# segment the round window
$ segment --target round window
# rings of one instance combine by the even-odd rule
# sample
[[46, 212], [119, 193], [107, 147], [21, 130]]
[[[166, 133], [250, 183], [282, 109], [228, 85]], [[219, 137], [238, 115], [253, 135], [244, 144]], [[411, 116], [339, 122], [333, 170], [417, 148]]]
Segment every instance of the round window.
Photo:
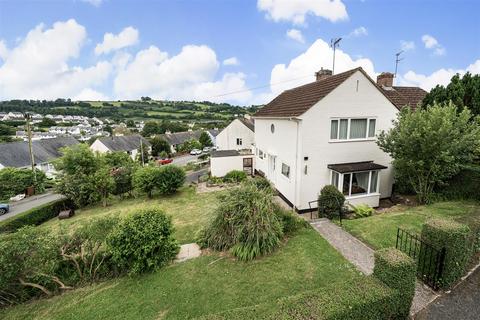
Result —
[[271, 124], [271, 132], [274, 133], [275, 132], [275, 128], [274, 124]]

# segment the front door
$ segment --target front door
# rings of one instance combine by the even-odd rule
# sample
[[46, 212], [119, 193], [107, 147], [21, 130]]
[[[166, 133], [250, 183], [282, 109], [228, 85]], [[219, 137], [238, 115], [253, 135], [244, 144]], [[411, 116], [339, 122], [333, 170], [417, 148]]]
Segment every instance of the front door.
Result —
[[246, 174], [251, 175], [253, 175], [253, 158], [244, 158], [243, 161], [243, 170]]
[[268, 179], [272, 182], [274, 183], [276, 174], [275, 175], [276, 167], [276, 156], [272, 155], [268, 155]]

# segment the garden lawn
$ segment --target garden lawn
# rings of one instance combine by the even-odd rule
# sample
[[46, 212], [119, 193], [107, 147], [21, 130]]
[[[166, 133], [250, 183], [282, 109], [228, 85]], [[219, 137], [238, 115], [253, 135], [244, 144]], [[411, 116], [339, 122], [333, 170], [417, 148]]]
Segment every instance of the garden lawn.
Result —
[[441, 202], [430, 205], [414, 207], [402, 207], [397, 211], [384, 213], [365, 218], [350, 220], [343, 220], [343, 227], [352, 234], [376, 249], [390, 247], [395, 247], [397, 231], [398, 227], [413, 232], [420, 233], [423, 225], [428, 218], [435, 217], [451, 218], [459, 222], [468, 223], [480, 219], [480, 206], [478, 203], [466, 201], [452, 201], [450, 202]]
[[181, 244], [194, 242], [197, 233], [209, 220], [217, 204], [217, 198], [218, 192], [213, 192], [197, 194], [194, 187], [182, 187], [176, 194], [168, 196], [154, 196], [153, 200], [142, 196], [138, 198], [121, 200], [117, 199], [110, 201], [110, 205], [105, 208], [99, 205], [76, 210], [74, 217], [66, 220], [53, 219], [41, 225], [42, 228], [50, 228], [53, 230], [63, 227], [70, 229], [76, 225], [89, 219], [101, 217], [109, 215], [124, 216], [135, 213], [147, 208], [158, 207], [163, 210], [168, 215], [172, 217], [175, 229], [175, 237]]
[[227, 257], [216, 254], [207, 255], [179, 264], [175, 264], [151, 274], [136, 277], [116, 279], [51, 298], [17, 306], [0, 312], [0, 318], [5, 319], [128, 319], [186, 319], [237, 308], [262, 304], [263, 308], [273, 309], [277, 299], [298, 294], [307, 290], [320, 289], [326, 286], [342, 287], [349, 291], [348, 283], [363, 281], [365, 277], [328, 244], [317, 232], [310, 228], [302, 230], [272, 255], [250, 262], [239, 262]]

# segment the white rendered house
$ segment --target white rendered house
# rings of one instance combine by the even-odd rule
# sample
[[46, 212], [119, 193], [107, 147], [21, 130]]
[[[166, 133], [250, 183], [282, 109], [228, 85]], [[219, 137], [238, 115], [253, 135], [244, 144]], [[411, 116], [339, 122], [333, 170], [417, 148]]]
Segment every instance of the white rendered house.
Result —
[[298, 211], [307, 210], [318, 207], [316, 201], [320, 191], [325, 185], [334, 184], [346, 197], [350, 204], [367, 204], [373, 207], [377, 207], [381, 198], [390, 197], [393, 183], [392, 159], [376, 145], [376, 135], [383, 130], [389, 130], [400, 108], [406, 105], [416, 106], [427, 93], [419, 88], [393, 86], [393, 75], [389, 73], [381, 73], [376, 84], [360, 67], [334, 76], [329, 70], [322, 70], [317, 73], [317, 81], [290, 90], [286, 90], [255, 114], [255, 170], [272, 182], [282, 197], [286, 200]]
[[94, 143], [89, 147], [92, 151], [101, 153], [114, 152], [125, 152], [130, 155], [131, 158], [135, 160], [137, 155], [140, 148], [145, 148], [150, 154], [151, 150], [151, 146], [150, 142], [143, 137], [139, 135], [130, 135], [126, 136], [119, 136], [105, 137], [96, 139]]
[[255, 137], [254, 134], [254, 123], [252, 119], [246, 118], [238, 118], [234, 120], [226, 127], [216, 136], [216, 147], [220, 150], [250, 150], [253, 146]]

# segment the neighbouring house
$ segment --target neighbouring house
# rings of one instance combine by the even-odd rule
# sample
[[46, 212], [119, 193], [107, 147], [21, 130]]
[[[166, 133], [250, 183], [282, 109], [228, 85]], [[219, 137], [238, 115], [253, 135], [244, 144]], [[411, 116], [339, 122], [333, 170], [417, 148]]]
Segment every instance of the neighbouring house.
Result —
[[206, 130], [206, 131], [210, 138], [213, 146], [216, 146], [216, 138], [220, 132], [221, 131], [215, 128], [216, 129], [212, 129]]
[[151, 145], [149, 141], [143, 137], [139, 135], [127, 135], [125, 136], [118, 136], [104, 137], [96, 139], [94, 143], [89, 147], [93, 151], [102, 153], [113, 152], [125, 152], [131, 156], [131, 158], [135, 160], [138, 153], [138, 151], [141, 147], [147, 149], [150, 154], [151, 150]]
[[414, 107], [423, 100], [426, 92], [419, 88], [393, 86], [393, 73], [381, 73], [375, 83], [362, 68], [356, 68], [333, 76], [329, 70], [322, 70], [316, 73], [316, 81], [283, 92], [255, 114], [255, 170], [270, 180], [283, 198], [298, 211], [307, 210], [318, 207], [316, 201], [323, 186], [331, 184], [337, 187], [351, 204], [367, 204], [373, 207], [377, 207], [381, 198], [391, 197], [393, 177], [392, 159], [376, 145], [376, 135], [383, 130], [389, 130], [400, 109], [408, 105]]
[[220, 150], [238, 150], [251, 149], [254, 143], [255, 136], [254, 133], [255, 130], [254, 121], [248, 117], [244, 118], [238, 118], [234, 120], [226, 127], [220, 132], [216, 138], [216, 147]]
[[[35, 166], [40, 170], [44, 171], [49, 178], [54, 178], [56, 172], [54, 167], [52, 161], [58, 158], [62, 155], [60, 150], [65, 147], [68, 147], [79, 143], [74, 137], [59, 137], [57, 138], [37, 140], [32, 142], [32, 148]], [[31, 161], [28, 142], [23, 142], [0, 143], [0, 170], [6, 167], [25, 168], [29, 168], [31, 165]]]
[[222, 177], [226, 175], [229, 171], [236, 170], [240, 170], [245, 172], [249, 175], [253, 175], [254, 171], [254, 161], [255, 155], [251, 151], [245, 150], [218, 150], [211, 153], [210, 163], [211, 167], [211, 175], [217, 177]]
[[176, 153], [179, 149], [185, 142], [193, 139], [195, 140], [199, 140], [200, 136], [203, 131], [204, 130], [198, 130], [194, 131], [190, 130], [189, 131], [172, 133], [168, 131], [164, 134], [157, 135], [169, 143], [171, 148], [171, 153]]

